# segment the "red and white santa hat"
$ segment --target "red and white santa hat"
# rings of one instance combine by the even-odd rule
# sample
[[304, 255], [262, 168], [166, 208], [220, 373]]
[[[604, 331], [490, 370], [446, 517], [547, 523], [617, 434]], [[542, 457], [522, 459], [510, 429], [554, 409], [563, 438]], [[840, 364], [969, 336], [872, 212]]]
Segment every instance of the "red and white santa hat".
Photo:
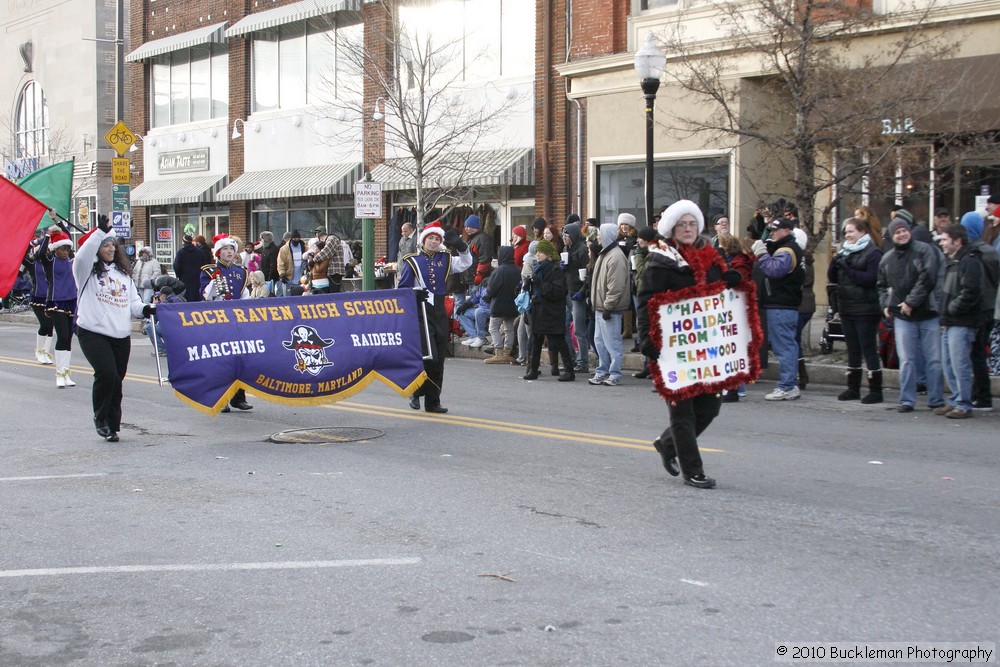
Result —
[[231, 247], [238, 252], [239, 249], [235, 240], [224, 234], [219, 234], [213, 237], [213, 252], [215, 256], [218, 256], [221, 249], [227, 246]]
[[57, 231], [50, 234], [50, 239], [48, 247], [50, 251], [62, 247], [72, 247], [73, 243], [69, 236], [65, 233], [61, 231]]
[[434, 234], [439, 236], [443, 242], [444, 236], [444, 231], [439, 220], [426, 225], [419, 235], [419, 243], [422, 245], [427, 236]]

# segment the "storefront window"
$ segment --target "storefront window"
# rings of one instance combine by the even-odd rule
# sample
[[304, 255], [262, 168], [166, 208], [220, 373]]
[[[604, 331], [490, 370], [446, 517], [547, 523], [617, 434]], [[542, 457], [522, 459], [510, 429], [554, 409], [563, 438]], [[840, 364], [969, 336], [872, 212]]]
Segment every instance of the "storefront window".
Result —
[[682, 199], [689, 199], [697, 203], [707, 218], [714, 214], [728, 211], [729, 191], [729, 155], [716, 158], [705, 158], [656, 161], [654, 165], [654, 210], [648, 216], [645, 211], [644, 163], [606, 164], [597, 166], [597, 181], [599, 185], [597, 208], [600, 222], [615, 222], [619, 214], [625, 212], [632, 213], [640, 223], [650, 219], [661, 207]]

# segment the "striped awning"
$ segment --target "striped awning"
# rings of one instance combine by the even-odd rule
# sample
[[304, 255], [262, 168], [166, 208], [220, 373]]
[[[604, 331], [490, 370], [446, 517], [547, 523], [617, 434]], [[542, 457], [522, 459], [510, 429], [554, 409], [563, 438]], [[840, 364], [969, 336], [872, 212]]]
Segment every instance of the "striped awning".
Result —
[[343, 11], [361, 12], [361, 0], [303, 0], [296, 3], [251, 14], [240, 20], [226, 31], [227, 37], [239, 36], [277, 26]]
[[279, 170], [248, 172], [239, 177], [215, 197], [219, 201], [256, 200], [290, 197], [299, 197], [329, 195], [353, 195], [353, 185], [363, 178], [363, 166], [360, 162], [312, 167], [307, 167]]
[[222, 22], [210, 26], [206, 26], [193, 30], [146, 42], [127, 55], [125, 61], [134, 62], [145, 60], [155, 56], [211, 42], [222, 43], [226, 41], [224, 32], [227, 22]]
[[130, 196], [132, 206], [143, 207], [190, 203], [217, 201], [217, 194], [226, 184], [229, 176], [216, 174], [194, 177], [145, 181], [133, 189]]
[[[534, 148], [516, 148], [460, 153], [452, 153], [441, 156], [425, 166], [424, 188], [448, 188], [478, 186], [514, 185], [533, 186], [535, 182], [534, 175]], [[405, 190], [415, 189], [415, 161], [411, 158], [390, 159], [372, 171], [372, 180], [381, 184], [384, 191]]]

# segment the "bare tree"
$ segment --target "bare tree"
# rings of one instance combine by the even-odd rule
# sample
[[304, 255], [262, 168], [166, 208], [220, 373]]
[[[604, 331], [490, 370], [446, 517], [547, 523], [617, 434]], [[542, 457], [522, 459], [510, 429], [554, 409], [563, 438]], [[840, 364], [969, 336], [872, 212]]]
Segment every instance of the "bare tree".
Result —
[[[915, 3], [891, 14], [877, 14], [865, 0], [752, 0], [741, 2], [714, 2], [723, 38], [712, 42], [717, 50], [711, 52], [686, 34], [684, 12], [662, 37], [673, 60], [666, 75], [696, 104], [666, 106], [678, 121], [677, 132], [703, 134], [736, 146], [754, 146], [739, 168], [761, 197], [782, 193], [780, 181], [791, 182], [793, 199], [799, 208], [801, 223], [810, 234], [810, 250], [821, 242], [831, 227], [831, 214], [846, 191], [852, 190], [872, 167], [896, 157], [898, 147], [917, 141], [922, 120], [940, 112], [959, 89], [967, 85], [958, 69], [927, 65], [948, 60], [957, 45], [959, 23], [935, 20], [935, 1]], [[966, 132], [962, 117], [955, 117], [947, 132], [934, 134], [937, 147], [962, 145]], [[863, 160], [838, 160], [841, 154], [863, 154]], [[685, 114], [687, 108], [699, 108], [705, 115]], [[738, 70], [759, 72], [752, 76], [737, 76]], [[962, 150], [945, 151], [956, 160]]]
[[[482, 148], [483, 138], [490, 137], [490, 145], [495, 148], [506, 119], [521, 101], [514, 88], [504, 91], [487, 82], [469, 82], [484, 53], [470, 53], [462, 38], [439, 37], [435, 30], [417, 31], [401, 23], [396, 2], [384, 0], [376, 3], [387, 19], [382, 30], [375, 21], [367, 23], [363, 33], [350, 40], [338, 34], [336, 48], [339, 71], [326, 80], [324, 115], [340, 127], [327, 137], [333, 142], [357, 146], [360, 141], [384, 141], [386, 163], [415, 183], [417, 227], [422, 229], [426, 212], [445, 203], [466, 201], [471, 189], [464, 185], [483, 174], [477, 174], [477, 149]], [[360, 125], [345, 126], [344, 120], [360, 119]]]

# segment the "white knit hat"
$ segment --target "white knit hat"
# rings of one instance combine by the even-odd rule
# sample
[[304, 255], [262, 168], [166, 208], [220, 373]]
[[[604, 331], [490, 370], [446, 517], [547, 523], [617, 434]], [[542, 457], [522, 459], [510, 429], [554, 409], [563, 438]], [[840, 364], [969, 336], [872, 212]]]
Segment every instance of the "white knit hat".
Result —
[[625, 212], [620, 214], [617, 219], [617, 225], [620, 226], [624, 224], [634, 228], [636, 227], [636, 220], [635, 216], [629, 213]]
[[704, 215], [698, 206], [693, 202], [689, 200], [679, 200], [667, 208], [662, 214], [657, 226], [657, 230], [661, 236], [668, 239], [672, 238], [673, 229], [679, 219], [686, 214], [691, 214], [696, 218], [698, 225], [698, 233], [700, 234], [704, 231], [705, 225]]

